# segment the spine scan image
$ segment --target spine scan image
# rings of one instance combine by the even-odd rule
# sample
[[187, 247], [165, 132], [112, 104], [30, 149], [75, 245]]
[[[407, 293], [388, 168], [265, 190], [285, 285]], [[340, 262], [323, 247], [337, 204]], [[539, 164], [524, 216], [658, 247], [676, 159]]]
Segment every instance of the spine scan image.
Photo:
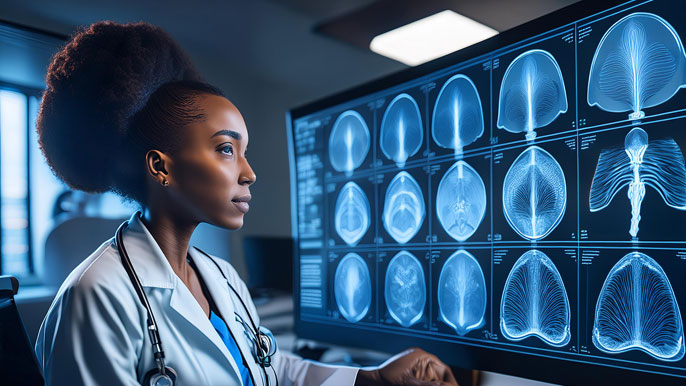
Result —
[[588, 88], [588, 104], [610, 112], [629, 112], [629, 119], [635, 120], [645, 117], [644, 109], [664, 103], [677, 93], [679, 89], [686, 86], [686, 53], [678, 34], [668, 22], [655, 14], [639, 12], [631, 14], [623, 18], [610, 27], [601, 40], [597, 48], [591, 65]]
[[483, 271], [474, 256], [465, 250], [458, 250], [447, 259], [440, 273], [438, 284], [438, 302], [440, 313], [440, 319], [455, 330], [458, 335], [463, 336], [472, 330], [482, 327], [485, 322], [484, 318], [487, 302], [486, 284]]
[[332, 166], [336, 171], [343, 172], [348, 176], [352, 175], [353, 170], [360, 166], [366, 157], [370, 147], [370, 133], [366, 123], [360, 114], [353, 110], [348, 110], [341, 114], [334, 123], [329, 139], [329, 159]]
[[654, 259], [641, 252], [631, 252], [616, 263], [609, 273], [602, 287], [595, 310], [595, 317], [592, 340], [596, 347], [606, 353], [615, 354], [633, 350], [640, 350], [659, 360], [668, 361], [678, 361], [684, 357], [685, 349], [683, 323], [675, 294], [664, 270]]
[[530, 146], [517, 157], [506, 174], [503, 185], [503, 208], [506, 219], [510, 226], [521, 236], [530, 240], [536, 240], [544, 238], [559, 224], [564, 214], [566, 207], [567, 194], [565, 178], [562, 168], [552, 155], [545, 150], [537, 146]]
[[417, 102], [409, 95], [404, 93], [397, 96], [391, 101], [383, 115], [380, 132], [380, 143], [381, 149], [386, 158], [395, 162], [398, 167], [404, 167], [406, 160], [418, 152], [423, 142], [423, 128], [421, 116]]
[[628, 233], [633, 237], [637, 237], [641, 215], [641, 205], [646, 193], [646, 185], [656, 190], [667, 205], [675, 209], [686, 210], [686, 167], [681, 149], [672, 138], [668, 138], [649, 141], [647, 133], [641, 128], [635, 127], [626, 135], [623, 148], [605, 149], [600, 154], [591, 187], [589, 199], [591, 212], [599, 211], [608, 206], [616, 194], [624, 188], [628, 187], [627, 193], [631, 206], [631, 224]]
[[456, 157], [462, 154], [463, 148], [471, 144], [484, 134], [484, 121], [481, 100], [475, 85], [467, 76], [459, 74], [448, 79], [439, 92], [433, 111], [432, 124], [432, 136], [435, 143], [441, 147], [449, 149], [454, 149]]
[[365, 194], [359, 186], [354, 182], [347, 182], [340, 191], [336, 201], [335, 212], [335, 229], [339, 236], [350, 246], [355, 246], [361, 238], [369, 229], [371, 216], [369, 203]]
[[384, 228], [398, 243], [403, 244], [409, 241], [419, 230], [424, 220], [426, 212], [423, 194], [418, 183], [409, 173], [402, 171], [397, 174], [391, 181], [386, 190], [383, 217]]
[[486, 191], [483, 180], [473, 167], [461, 159], [451, 166], [446, 172], [440, 181], [436, 195], [436, 211], [440, 224], [451, 237], [458, 241], [465, 241], [474, 233], [484, 218], [487, 202]]
[[504, 337], [510, 340], [518, 341], [533, 335], [551, 346], [560, 347], [569, 343], [571, 337], [570, 328], [570, 306], [566, 290], [561, 276], [555, 265], [545, 253], [537, 250], [528, 250], [515, 263], [508, 276], [503, 290], [501, 304], [500, 327]]
[[424, 314], [424, 309], [426, 302], [426, 288], [424, 270], [418, 259], [410, 252], [404, 250], [397, 253], [390, 261], [387, 268], [385, 278], [385, 287], [384, 292], [387, 308], [392, 318], [399, 324], [404, 327], [408, 327], [418, 322]]
[[554, 57], [546, 51], [534, 49], [520, 55], [508, 66], [501, 84], [497, 127], [513, 133], [526, 133], [526, 139], [530, 141], [536, 138], [536, 129], [546, 126], [552, 122], [561, 114], [566, 112], [568, 107], [564, 82], [560, 68]]
[[360, 321], [367, 313], [371, 305], [372, 291], [371, 277], [368, 266], [358, 254], [354, 253], [348, 253], [340, 261], [336, 269], [334, 277], [334, 293], [339, 312], [345, 319], [353, 323]]

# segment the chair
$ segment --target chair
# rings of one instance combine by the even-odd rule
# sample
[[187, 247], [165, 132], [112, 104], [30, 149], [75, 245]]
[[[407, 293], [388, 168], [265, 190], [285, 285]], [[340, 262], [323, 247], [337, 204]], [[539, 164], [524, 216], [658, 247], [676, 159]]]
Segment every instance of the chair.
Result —
[[75, 217], [63, 221], [53, 228], [46, 239], [44, 264], [43, 285], [59, 287], [71, 271], [101, 245], [105, 241], [113, 237], [118, 227], [125, 219], [109, 219], [93, 217]]
[[0, 276], [0, 380], [2, 384], [13, 385], [44, 385], [41, 371], [15, 303], [14, 298], [19, 286], [17, 279], [11, 276]]

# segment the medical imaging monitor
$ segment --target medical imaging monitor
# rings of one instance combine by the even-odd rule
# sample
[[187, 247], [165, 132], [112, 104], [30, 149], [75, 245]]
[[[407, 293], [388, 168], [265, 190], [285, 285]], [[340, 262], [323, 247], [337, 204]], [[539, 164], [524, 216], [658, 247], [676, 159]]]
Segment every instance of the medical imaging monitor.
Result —
[[686, 8], [681, 0], [583, 1], [447, 56], [289, 111], [287, 118], [290, 152], [293, 232], [295, 240], [294, 281], [296, 331], [300, 336], [327, 342], [394, 352], [414, 345], [425, 348], [453, 366], [493, 371], [564, 384], [686, 384], [686, 159]]

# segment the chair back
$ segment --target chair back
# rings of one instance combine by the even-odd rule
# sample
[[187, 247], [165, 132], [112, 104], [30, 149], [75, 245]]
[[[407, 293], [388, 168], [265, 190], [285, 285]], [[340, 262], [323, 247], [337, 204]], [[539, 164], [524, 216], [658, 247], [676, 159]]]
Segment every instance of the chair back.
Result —
[[4, 385], [44, 385], [43, 377], [32, 346], [17, 309], [14, 296], [18, 291], [19, 285], [17, 279], [11, 276], [0, 276], [0, 379]]
[[75, 217], [66, 220], [54, 227], [46, 238], [43, 280], [43, 285], [59, 287], [71, 271], [101, 245], [105, 241], [113, 237], [118, 227], [125, 219], [110, 219], [94, 217]]

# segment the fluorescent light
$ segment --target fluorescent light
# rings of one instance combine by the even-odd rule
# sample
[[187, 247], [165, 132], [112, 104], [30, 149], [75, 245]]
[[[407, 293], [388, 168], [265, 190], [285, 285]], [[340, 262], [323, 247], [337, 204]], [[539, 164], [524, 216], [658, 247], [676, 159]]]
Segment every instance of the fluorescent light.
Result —
[[497, 31], [451, 10], [446, 10], [374, 37], [370, 44], [370, 49], [377, 53], [399, 61], [411, 66], [417, 65], [445, 55], [484, 40], [497, 34]]

